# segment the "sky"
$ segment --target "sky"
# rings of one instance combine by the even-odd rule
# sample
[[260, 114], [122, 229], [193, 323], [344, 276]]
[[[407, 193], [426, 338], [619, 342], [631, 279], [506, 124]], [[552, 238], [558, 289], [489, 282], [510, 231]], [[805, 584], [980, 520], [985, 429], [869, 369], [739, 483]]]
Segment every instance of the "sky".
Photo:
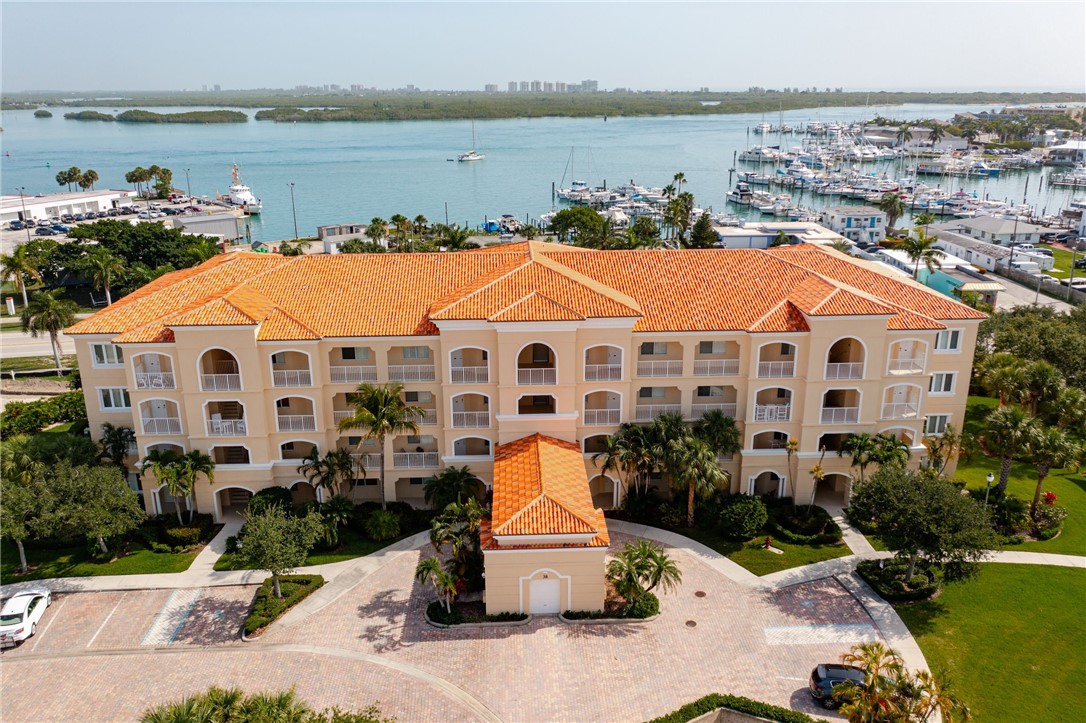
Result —
[[1086, 2], [896, 2], [872, 0], [865, 2], [487, 2], [189, 2], [146, 0], [142, 2], [3, 2], [0, 91], [193, 90], [218, 84], [224, 89], [280, 88], [330, 84], [399, 88], [411, 84], [423, 90], [481, 90], [489, 82], [504, 90], [510, 80], [598, 81], [601, 89], [676, 90], [805, 87], [842, 87], [848, 90], [1050, 90], [1086, 92]]

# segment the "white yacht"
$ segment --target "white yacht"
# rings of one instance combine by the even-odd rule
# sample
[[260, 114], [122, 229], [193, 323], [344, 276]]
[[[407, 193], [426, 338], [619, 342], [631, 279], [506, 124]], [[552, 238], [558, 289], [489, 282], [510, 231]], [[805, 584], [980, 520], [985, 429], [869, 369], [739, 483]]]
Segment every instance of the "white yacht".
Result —
[[457, 162], [466, 162], [479, 161], [485, 159], [486, 156], [477, 152], [475, 148], [475, 138], [474, 121], [472, 121], [472, 149], [467, 152], [459, 154], [457, 157]]
[[244, 212], [249, 215], [255, 215], [260, 213], [262, 209], [262, 204], [261, 200], [255, 197], [249, 187], [241, 183], [239, 173], [238, 165], [235, 163], [232, 170], [232, 184], [229, 189], [227, 200], [230, 204], [241, 207]]

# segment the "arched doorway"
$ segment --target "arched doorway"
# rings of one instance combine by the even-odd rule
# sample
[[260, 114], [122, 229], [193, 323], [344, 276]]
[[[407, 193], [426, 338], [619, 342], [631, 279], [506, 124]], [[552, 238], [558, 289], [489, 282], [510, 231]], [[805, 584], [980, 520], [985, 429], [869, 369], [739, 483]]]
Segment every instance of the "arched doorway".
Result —
[[290, 489], [292, 497], [292, 504], [296, 506], [307, 502], [316, 501], [317, 497], [316, 491], [312, 484], [307, 481], [299, 480], [290, 485]]
[[840, 510], [847, 506], [851, 488], [851, 477], [845, 474], [833, 473], [827, 475], [817, 483], [814, 498], [814, 503], [828, 510]]
[[780, 497], [784, 496], [785, 477], [771, 470], [765, 470], [756, 475], [752, 476], [748, 479], [748, 494], [759, 496]]
[[594, 507], [605, 510], [615, 509], [621, 504], [621, 487], [619, 482], [607, 475], [599, 474], [590, 480], [589, 485]]
[[227, 522], [233, 520], [240, 520], [246, 510], [253, 493], [245, 488], [235, 487], [228, 487], [218, 491], [215, 496], [215, 502], [218, 522]]

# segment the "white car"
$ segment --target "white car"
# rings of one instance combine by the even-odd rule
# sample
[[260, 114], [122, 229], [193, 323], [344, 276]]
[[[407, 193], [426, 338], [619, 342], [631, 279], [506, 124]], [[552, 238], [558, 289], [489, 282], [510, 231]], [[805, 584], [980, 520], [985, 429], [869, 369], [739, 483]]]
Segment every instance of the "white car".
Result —
[[31, 637], [36, 631], [37, 624], [41, 619], [46, 609], [51, 603], [51, 593], [44, 589], [29, 589], [17, 593], [6, 600], [0, 608], [0, 645], [14, 645]]

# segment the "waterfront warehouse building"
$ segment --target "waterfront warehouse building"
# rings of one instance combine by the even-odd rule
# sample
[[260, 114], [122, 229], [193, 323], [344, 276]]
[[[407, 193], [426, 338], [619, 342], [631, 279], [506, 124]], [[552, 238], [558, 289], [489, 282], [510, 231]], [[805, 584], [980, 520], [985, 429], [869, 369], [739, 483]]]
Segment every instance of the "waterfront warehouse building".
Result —
[[[92, 435], [99, 436], [103, 422], [132, 426], [138, 439], [131, 463], [154, 449], [206, 451], [216, 462], [215, 483], [197, 483], [190, 503], [217, 518], [241, 509], [252, 492], [271, 486], [291, 488], [299, 501], [315, 494], [297, 467], [311, 449], [346, 448], [358, 454], [359, 472], [351, 494], [356, 502], [378, 499], [378, 469], [385, 469], [385, 497], [423, 506], [423, 482], [446, 466], [468, 465], [486, 484], [501, 488], [501, 450], [537, 433], [555, 441], [568, 463], [570, 449], [577, 450], [591, 502], [577, 501], [582, 514], [559, 534], [606, 535], [587, 511], [620, 505], [624, 492], [614, 474], [602, 474], [591, 459], [621, 422], [647, 423], [663, 412], [694, 420], [713, 409], [735, 418], [742, 433], [742, 452], [720, 460], [734, 492], [783, 496], [794, 492], [803, 501], [815, 493], [844, 502], [850, 488], [850, 458], [836, 452], [850, 433], [887, 433], [908, 442], [914, 467], [924, 459], [922, 436], [962, 425], [977, 327], [985, 315], [921, 285], [825, 247], [803, 244], [766, 249], [594, 251], [534, 241], [455, 253], [315, 255], [296, 257], [238, 252], [220, 255], [198, 266], [167, 274], [67, 330], [76, 344]], [[407, 403], [423, 407], [418, 434], [389, 437], [382, 448], [336, 425], [352, 411], [347, 397], [362, 383], [402, 383]], [[148, 476], [138, 481], [149, 514], [171, 509], [173, 499]], [[809, 472], [819, 461], [827, 475], [817, 485]], [[785, 449], [788, 438], [799, 440], [798, 454], [790, 460]]]

